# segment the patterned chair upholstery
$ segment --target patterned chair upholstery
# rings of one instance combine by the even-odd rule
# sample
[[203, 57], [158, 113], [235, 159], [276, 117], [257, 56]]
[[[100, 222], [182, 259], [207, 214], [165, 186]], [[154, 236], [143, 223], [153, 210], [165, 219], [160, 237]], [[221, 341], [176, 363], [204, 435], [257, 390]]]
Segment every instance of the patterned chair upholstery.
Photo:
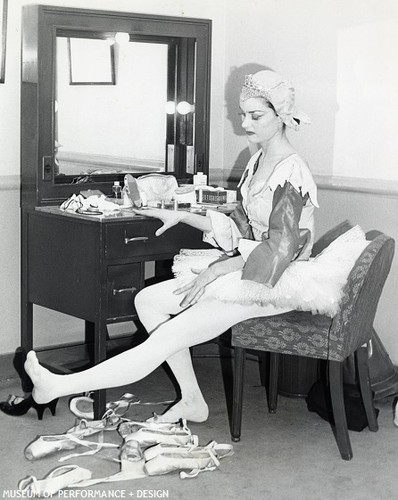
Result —
[[[348, 460], [353, 456], [348, 432], [343, 393], [343, 362], [350, 356], [355, 355], [357, 362], [358, 379], [370, 431], [376, 431], [378, 427], [369, 378], [368, 359], [368, 349], [373, 330], [373, 323], [379, 299], [393, 259], [395, 244], [394, 239], [376, 231], [367, 234], [367, 238], [372, 240], [359, 257], [349, 275], [338, 313], [332, 318], [322, 315], [313, 315], [309, 312], [294, 311], [270, 317], [256, 318], [244, 321], [232, 327], [231, 341], [235, 354], [234, 392], [231, 425], [231, 436], [234, 441], [240, 441], [242, 409], [245, 350], [266, 351], [270, 353], [270, 374], [268, 404], [270, 413], [276, 412], [279, 354], [288, 354], [327, 360], [329, 383], [337, 445], [343, 459]], [[350, 227], [348, 223], [344, 223], [332, 231], [316, 248], [317, 253], [327, 246], [329, 236], [337, 237]]]

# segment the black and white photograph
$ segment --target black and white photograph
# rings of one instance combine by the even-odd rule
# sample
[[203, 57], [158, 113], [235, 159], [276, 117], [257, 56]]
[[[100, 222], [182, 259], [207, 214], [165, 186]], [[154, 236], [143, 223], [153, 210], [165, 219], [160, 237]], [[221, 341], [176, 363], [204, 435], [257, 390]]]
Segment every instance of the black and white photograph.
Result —
[[395, 251], [398, 231], [398, 2], [389, 0], [0, 0], [0, 426], [0, 498], [220, 500], [226, 498], [248, 500], [392, 500], [398, 492], [398, 267]]

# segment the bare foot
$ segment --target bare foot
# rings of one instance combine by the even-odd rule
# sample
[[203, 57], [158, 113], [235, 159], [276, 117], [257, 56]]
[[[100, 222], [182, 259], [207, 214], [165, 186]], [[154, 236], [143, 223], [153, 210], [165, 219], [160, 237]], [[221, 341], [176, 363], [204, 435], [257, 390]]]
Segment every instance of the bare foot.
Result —
[[162, 415], [156, 415], [146, 420], [149, 422], [176, 422], [181, 419], [193, 422], [201, 423], [206, 421], [209, 415], [209, 411], [208, 406], [202, 397], [197, 397], [190, 399], [182, 399], [174, 405]]
[[63, 376], [51, 373], [50, 371], [40, 365], [36, 355], [34, 351], [30, 351], [27, 355], [24, 367], [26, 372], [32, 380], [34, 386], [32, 393], [33, 399], [39, 404], [45, 404], [62, 395], [57, 392], [57, 388], [59, 385], [59, 379]]

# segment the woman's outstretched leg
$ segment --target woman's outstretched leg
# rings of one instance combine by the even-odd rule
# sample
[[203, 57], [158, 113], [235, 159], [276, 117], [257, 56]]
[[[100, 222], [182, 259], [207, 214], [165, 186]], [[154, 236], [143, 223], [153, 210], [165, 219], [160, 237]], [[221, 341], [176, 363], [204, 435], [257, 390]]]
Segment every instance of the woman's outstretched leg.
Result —
[[[219, 326], [215, 324], [209, 328], [206, 319], [208, 307], [201, 303], [188, 308], [178, 315], [161, 324], [150, 336], [146, 341], [141, 344], [84, 371], [67, 375], [53, 374], [39, 364], [34, 351], [29, 353], [24, 367], [31, 378], [34, 385], [32, 394], [37, 403], [45, 403], [55, 398], [73, 394], [101, 389], [121, 386], [141, 380], [173, 355], [193, 345], [207, 341], [219, 334]], [[214, 319], [217, 307], [215, 303], [212, 316]]]
[[[194, 345], [213, 339], [236, 323], [250, 317], [275, 314], [286, 311], [271, 307], [249, 306], [243, 306], [236, 304], [228, 304], [212, 300], [203, 300], [184, 310], [179, 314], [162, 323], [145, 342], [136, 347], [126, 351], [87, 370], [69, 375], [61, 375], [53, 374], [41, 366], [33, 352], [28, 354], [25, 368], [34, 385], [33, 396], [38, 403], [46, 403], [56, 398], [72, 394], [113, 387], [122, 386], [142, 379], [175, 354]], [[177, 418], [186, 418], [182, 414]]]

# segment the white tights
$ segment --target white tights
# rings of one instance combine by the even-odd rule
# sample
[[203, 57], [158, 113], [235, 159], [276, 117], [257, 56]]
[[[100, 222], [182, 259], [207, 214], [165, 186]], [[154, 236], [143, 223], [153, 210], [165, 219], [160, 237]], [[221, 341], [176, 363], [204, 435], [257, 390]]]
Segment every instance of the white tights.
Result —
[[[176, 295], [172, 292], [178, 287], [174, 279], [145, 288], [138, 293], [135, 300], [136, 309], [140, 320], [150, 335], [148, 339], [141, 344], [82, 372], [69, 375], [62, 375], [46, 374], [44, 369], [39, 370], [28, 361], [28, 368], [35, 387], [33, 396], [39, 404], [61, 396], [101, 389], [126, 385], [142, 379], [167, 360], [180, 386], [183, 401], [203, 399], [193, 369], [189, 351], [189, 347], [214, 339], [235, 324], [248, 318], [278, 314], [288, 311], [273, 306], [243, 305], [222, 302], [216, 300], [204, 299], [193, 305], [184, 309], [179, 305], [185, 295]], [[200, 405], [204, 413], [207, 413], [203, 406], [204, 400]], [[198, 421], [207, 419], [206, 415]], [[47, 379], [51, 375], [51, 380]]]

